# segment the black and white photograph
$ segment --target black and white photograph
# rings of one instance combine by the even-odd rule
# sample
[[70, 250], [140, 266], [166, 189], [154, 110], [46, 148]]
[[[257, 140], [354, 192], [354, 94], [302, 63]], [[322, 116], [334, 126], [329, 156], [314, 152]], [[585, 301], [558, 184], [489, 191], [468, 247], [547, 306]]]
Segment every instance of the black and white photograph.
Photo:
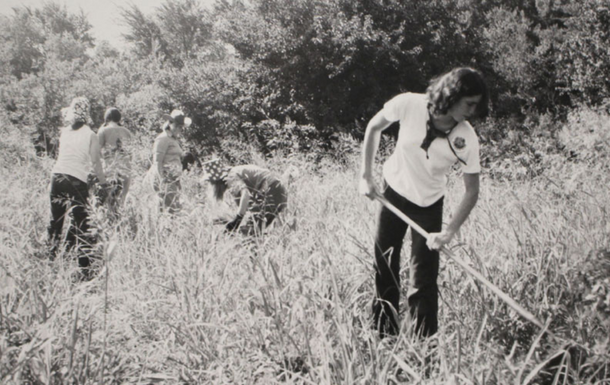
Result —
[[610, 0], [0, 0], [0, 385], [110, 384], [497, 385], [610, 385]]

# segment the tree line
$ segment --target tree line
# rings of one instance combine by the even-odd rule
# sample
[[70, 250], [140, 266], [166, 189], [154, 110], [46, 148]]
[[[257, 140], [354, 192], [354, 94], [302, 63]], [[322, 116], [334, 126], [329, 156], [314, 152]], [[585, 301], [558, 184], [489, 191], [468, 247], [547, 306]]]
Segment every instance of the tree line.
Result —
[[167, 0], [150, 15], [133, 5], [119, 9], [116, 20], [129, 26], [124, 36], [129, 48], [122, 53], [106, 42], [95, 42], [86, 14], [69, 12], [66, 7], [50, 1], [39, 8], [22, 6], [3, 16], [0, 28], [1, 98], [5, 115], [12, 121], [52, 136], [61, 123], [59, 111], [73, 96], [82, 95], [91, 99], [94, 118], [99, 124], [104, 108], [113, 105], [121, 109], [130, 128], [140, 133], [157, 129], [160, 115], [178, 106], [195, 119], [189, 137], [196, 149], [212, 148], [228, 155], [237, 154], [246, 142], [266, 154], [275, 151], [330, 151], [339, 133], [358, 138], [372, 115], [392, 96], [405, 91], [424, 92], [429, 79], [455, 66], [471, 65], [484, 73], [491, 88], [492, 110], [487, 120], [478, 124], [483, 140], [497, 140], [516, 130], [527, 136], [543, 121], [561, 121], [576, 106], [607, 106], [610, 97], [610, 4], [607, 0], [392, 0], [219, 0], [210, 8], [195, 0]]

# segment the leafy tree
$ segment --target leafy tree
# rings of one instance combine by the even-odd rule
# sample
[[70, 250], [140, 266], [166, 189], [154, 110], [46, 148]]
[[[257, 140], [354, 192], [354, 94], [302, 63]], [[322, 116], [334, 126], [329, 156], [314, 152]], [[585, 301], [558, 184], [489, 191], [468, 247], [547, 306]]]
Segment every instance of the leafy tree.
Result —
[[40, 47], [44, 44], [45, 38], [42, 28], [36, 23], [33, 12], [30, 8], [24, 7], [22, 8], [13, 8], [14, 14], [10, 17], [2, 16], [1, 31], [3, 40], [7, 45], [6, 51], [8, 51], [10, 65], [12, 74], [18, 78], [22, 78], [23, 75], [39, 70], [42, 57], [42, 53]]
[[137, 6], [132, 5], [122, 11], [123, 18], [130, 30], [124, 36], [127, 41], [133, 43], [141, 57], [152, 55], [171, 60], [173, 64], [182, 65], [185, 58], [192, 57], [205, 48], [211, 43], [211, 26], [208, 13], [201, 5], [198, 0], [167, 0], [157, 10], [153, 16], [146, 16]]
[[157, 16], [166, 40], [174, 52], [185, 57], [189, 57], [195, 52], [207, 46], [211, 37], [211, 24], [208, 20], [208, 14], [203, 8], [198, 0], [168, 0], [157, 10]]
[[120, 57], [120, 52], [107, 41], [105, 40], [101, 40], [96, 44], [93, 57], [98, 59], [103, 58], [112, 58], [116, 59]]
[[82, 10], [76, 14], [69, 13], [65, 5], [61, 5], [53, 2], [48, 2], [43, 4], [42, 8], [33, 9], [34, 18], [39, 22], [42, 29], [46, 35], [58, 35], [60, 36], [69, 35], [75, 40], [86, 44], [89, 48], [93, 47], [94, 40], [89, 32], [91, 25], [86, 16]]
[[514, 9], [503, 6], [493, 6], [486, 11], [483, 29], [484, 47], [491, 55], [489, 60], [495, 72], [500, 76], [503, 89], [503, 103], [499, 103], [501, 115], [549, 111], [564, 117], [567, 109], [579, 103], [598, 104], [610, 96], [610, 82], [606, 74], [610, 71], [610, 21], [608, 2], [598, 0], [587, 0], [579, 4], [549, 0], [535, 1], [533, 9], [531, 1], [515, 5]]
[[582, 102], [590, 104], [599, 104], [610, 97], [610, 34], [610, 4], [603, 0], [585, 0], [578, 4], [569, 4], [565, 6], [567, 16], [564, 21], [565, 27], [559, 35], [555, 35], [557, 51], [555, 56], [558, 80], [561, 84], [560, 92], [569, 95], [574, 102]]
[[254, 123], [271, 118], [280, 121], [289, 120], [301, 124], [312, 124], [320, 131], [351, 130], [364, 124], [385, 100], [402, 91], [424, 91], [429, 78], [459, 64], [469, 64], [476, 60], [476, 54], [463, 33], [464, 27], [454, 15], [455, 7], [438, 2], [420, 1], [403, 2], [399, 1], [361, 0], [357, 1], [335, 0], [324, 2], [309, 0], [280, 1], [276, 0], [259, 0], [246, 3], [223, 4], [217, 16], [216, 31], [218, 37], [232, 46], [241, 58], [256, 64], [259, 72], [254, 81], [261, 96], [257, 107], [251, 110], [250, 120]]
[[127, 42], [131, 43], [135, 47], [135, 51], [138, 56], [143, 57], [151, 55], [158, 56], [166, 56], [168, 53], [167, 42], [163, 39], [160, 28], [152, 17], [145, 15], [136, 5], [132, 5], [127, 8], [123, 9], [121, 13], [124, 21], [130, 29], [123, 36]]
[[72, 14], [68, 12], [66, 7], [53, 2], [43, 3], [42, 8], [36, 9], [26, 6], [13, 8], [13, 15], [9, 17], [2, 17], [2, 24], [0, 28], [0, 33], [7, 44], [13, 75], [20, 79], [26, 74], [35, 73], [41, 70], [47, 57], [53, 56], [61, 60], [87, 59], [86, 50], [93, 47], [93, 39], [89, 33], [91, 27], [82, 11], [78, 14]]

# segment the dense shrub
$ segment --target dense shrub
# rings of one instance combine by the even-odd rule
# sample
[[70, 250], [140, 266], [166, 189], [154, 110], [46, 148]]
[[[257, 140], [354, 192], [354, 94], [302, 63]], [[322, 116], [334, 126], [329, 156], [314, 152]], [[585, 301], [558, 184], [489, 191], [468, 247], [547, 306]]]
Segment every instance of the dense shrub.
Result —
[[580, 107], [573, 110], [569, 115], [566, 123], [559, 133], [558, 138], [566, 150], [570, 152], [572, 157], [585, 162], [592, 167], [607, 167], [610, 156], [610, 115], [607, 108], [594, 108]]
[[[345, 133], [361, 139], [363, 127], [384, 102], [401, 91], [423, 92], [429, 79], [456, 65], [473, 65], [483, 71], [492, 91], [492, 117], [487, 123], [478, 124], [483, 142], [491, 144], [484, 153], [484, 165], [496, 164], [495, 171], [518, 165], [513, 174], [528, 177], [538, 173], [527, 166], [539, 160], [541, 148], [533, 149], [539, 118], [544, 117], [553, 147], [561, 146], [554, 135], [575, 103], [597, 106], [610, 96], [606, 75], [610, 59], [605, 48], [608, 44], [608, 8], [602, 0], [585, 0], [582, 7], [562, 2], [490, 1], [414, 1], [407, 7], [399, 1], [264, 1], [218, 3], [214, 9], [205, 10], [194, 0], [171, 0], [148, 16], [133, 6], [122, 14], [130, 29], [128, 41], [139, 48], [121, 54], [104, 44], [94, 47], [86, 20], [52, 4], [40, 10], [25, 8], [6, 18], [1, 32], [6, 39], [0, 44], [0, 52], [6, 53], [0, 100], [12, 121], [53, 138], [61, 122], [59, 111], [76, 95], [90, 98], [95, 126], [100, 126], [104, 109], [112, 105], [124, 109], [125, 124], [133, 130], [151, 132], [158, 129], [160, 115], [179, 107], [195, 120], [188, 136], [191, 148], [202, 153], [221, 151], [224, 141], [245, 141], [264, 154], [299, 151], [331, 155], [336, 137]], [[159, 28], [166, 23], [181, 24], [168, 29]]]

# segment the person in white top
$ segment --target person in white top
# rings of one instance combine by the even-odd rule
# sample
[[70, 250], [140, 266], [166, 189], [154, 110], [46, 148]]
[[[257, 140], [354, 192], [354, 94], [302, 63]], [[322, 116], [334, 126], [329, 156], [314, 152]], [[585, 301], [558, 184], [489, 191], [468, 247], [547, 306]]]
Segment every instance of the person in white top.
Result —
[[[431, 234], [428, 240], [416, 232], [412, 231], [411, 262], [408, 293], [409, 312], [416, 323], [415, 331], [420, 335], [429, 336], [437, 332], [438, 291], [439, 249], [450, 241], [469, 215], [478, 200], [480, 167], [478, 137], [467, 119], [476, 115], [486, 115], [488, 106], [488, 89], [481, 74], [472, 68], [457, 68], [432, 80], [425, 94], [403, 93], [390, 100], [368, 123], [363, 144], [361, 175], [359, 186], [360, 193], [372, 199], [379, 193], [373, 177], [373, 163], [382, 132], [394, 122], [399, 122], [400, 126], [395, 150], [383, 166], [384, 187], [381, 192], [385, 198]], [[373, 322], [381, 338], [399, 333], [400, 267], [400, 253], [408, 225], [386, 208], [382, 207], [379, 214], [375, 242], [376, 296], [373, 302]], [[464, 195], [447, 227], [442, 230], [443, 198], [446, 192], [447, 176], [452, 166], [457, 163], [461, 166], [465, 188]]]
[[51, 259], [56, 256], [62, 245], [61, 237], [65, 216], [71, 213], [73, 218], [72, 224], [67, 232], [65, 243], [68, 249], [76, 248], [78, 252], [78, 261], [85, 277], [89, 275], [90, 258], [88, 252], [91, 245], [91, 240], [88, 233], [88, 222], [86, 206], [89, 194], [88, 183], [88, 175], [92, 165], [99, 182], [103, 185], [107, 184], [100, 157], [100, 149], [97, 136], [90, 128], [91, 120], [89, 113], [89, 101], [83, 97], [76, 97], [72, 102], [70, 106], [62, 110], [66, 127], [61, 128], [58, 158], [52, 170], [52, 176], [50, 192], [51, 210], [51, 218], [48, 229], [49, 240], [51, 248]]
[[107, 202], [109, 209], [112, 213], [117, 214], [117, 210], [123, 205], [130, 186], [131, 176], [131, 156], [128, 149], [132, 136], [128, 129], [120, 125], [120, 122], [122, 117], [120, 112], [117, 108], [111, 107], [106, 110], [104, 117], [104, 124], [100, 128], [97, 135], [102, 153], [102, 157], [109, 186], [109, 190], [107, 193]]

